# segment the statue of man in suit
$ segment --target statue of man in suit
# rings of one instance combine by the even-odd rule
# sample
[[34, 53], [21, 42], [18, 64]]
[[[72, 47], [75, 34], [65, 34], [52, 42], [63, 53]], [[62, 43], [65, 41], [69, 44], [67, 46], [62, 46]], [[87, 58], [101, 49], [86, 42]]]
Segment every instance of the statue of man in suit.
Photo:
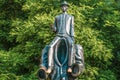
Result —
[[74, 40], [74, 17], [71, 15], [67, 14], [67, 10], [69, 6], [67, 2], [65, 1], [61, 4], [61, 8], [63, 12], [62, 14], [56, 16], [55, 19], [54, 25], [51, 27], [54, 32], [56, 32], [57, 35], [56, 36], [52, 42], [50, 43], [48, 53], [48, 57], [49, 55], [48, 60], [48, 66], [47, 73], [51, 73], [53, 66], [53, 61], [54, 63], [53, 59], [54, 47], [58, 41], [62, 38], [65, 38], [68, 44], [69, 48], [68, 53], [69, 53], [68, 60], [68, 70], [66, 71], [71, 72], [72, 72], [71, 66], [72, 64], [73, 48]]

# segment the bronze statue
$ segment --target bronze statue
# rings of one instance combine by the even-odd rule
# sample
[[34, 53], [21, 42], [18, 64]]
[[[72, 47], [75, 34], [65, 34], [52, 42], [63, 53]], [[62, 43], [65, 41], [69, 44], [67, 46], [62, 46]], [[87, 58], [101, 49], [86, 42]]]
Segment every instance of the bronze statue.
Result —
[[[51, 27], [54, 32], [56, 32], [56, 36], [52, 42], [51, 41], [50, 45], [46, 46], [43, 50], [42, 55], [42, 62], [39, 73], [38, 73], [40, 78], [40, 75], [41, 77], [40, 72], [43, 72], [42, 75], [50, 74], [50, 77], [48, 77], [52, 80], [74, 80], [76, 77], [77, 76], [82, 72], [84, 66], [83, 51], [82, 47], [79, 45], [75, 45], [74, 42], [74, 17], [71, 15], [67, 14], [67, 10], [69, 6], [67, 2], [65, 1], [61, 4], [61, 8], [63, 12], [62, 14], [56, 16], [55, 19], [54, 25]], [[70, 77], [71, 76], [73, 77]]]

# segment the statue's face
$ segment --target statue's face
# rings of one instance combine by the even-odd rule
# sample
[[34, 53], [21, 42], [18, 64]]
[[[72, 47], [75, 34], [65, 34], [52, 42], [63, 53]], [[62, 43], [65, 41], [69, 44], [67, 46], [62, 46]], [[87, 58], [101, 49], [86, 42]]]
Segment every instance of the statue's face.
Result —
[[63, 12], [67, 11], [68, 7], [67, 5], [64, 5], [61, 7]]

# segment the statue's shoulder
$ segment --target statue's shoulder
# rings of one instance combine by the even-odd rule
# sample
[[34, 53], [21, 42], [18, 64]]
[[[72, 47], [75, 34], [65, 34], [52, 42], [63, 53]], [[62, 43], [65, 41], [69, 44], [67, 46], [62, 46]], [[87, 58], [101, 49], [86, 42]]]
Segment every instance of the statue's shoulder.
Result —
[[66, 15], [72, 18], [74, 18], [74, 16], [70, 14], [68, 14]]
[[57, 15], [56, 16], [55, 18], [60, 18], [61, 14]]
[[73, 17], [73, 15], [69, 14], [67, 14], [68, 16]]

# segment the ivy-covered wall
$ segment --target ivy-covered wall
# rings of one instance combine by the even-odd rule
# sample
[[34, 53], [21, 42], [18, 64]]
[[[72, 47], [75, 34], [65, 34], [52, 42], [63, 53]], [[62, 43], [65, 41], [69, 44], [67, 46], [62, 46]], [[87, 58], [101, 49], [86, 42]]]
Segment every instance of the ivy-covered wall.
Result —
[[[60, 7], [60, 1], [58, 0], [0, 0], [0, 80], [38, 80], [36, 74], [39, 68], [41, 52], [44, 47], [52, 41], [55, 36], [55, 33], [51, 32], [49, 26], [53, 24], [55, 16], [61, 13]], [[70, 5], [69, 11], [67, 12], [75, 17], [75, 42], [76, 44], [80, 44], [82, 45], [84, 49], [85, 65], [85, 69], [84, 74], [80, 75], [79, 80], [119, 80], [120, 76], [119, 77], [120, 71], [120, 1], [118, 0], [66, 0]]]

